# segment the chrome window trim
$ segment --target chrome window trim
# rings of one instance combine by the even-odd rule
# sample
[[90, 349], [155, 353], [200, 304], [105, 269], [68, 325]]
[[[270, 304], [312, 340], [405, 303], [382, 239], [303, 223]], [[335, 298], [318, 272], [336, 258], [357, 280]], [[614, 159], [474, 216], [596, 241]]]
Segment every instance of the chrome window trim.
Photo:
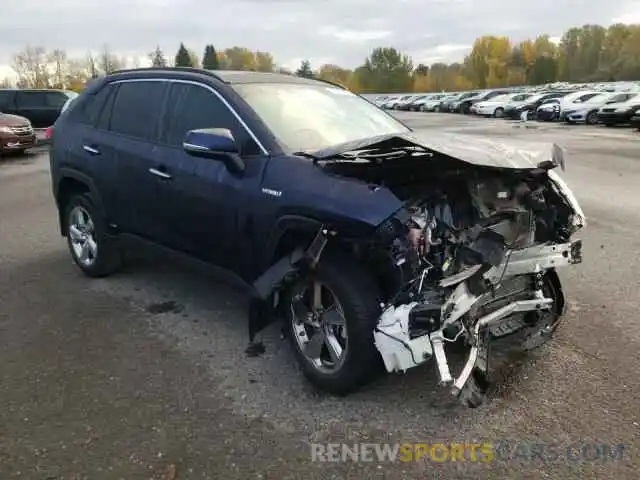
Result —
[[134, 79], [130, 79], [114, 80], [108, 84], [115, 84], [139, 82], [162, 82], [187, 84], [197, 86], [206, 89], [215, 95], [228, 109], [243, 127], [252, 139], [258, 146], [264, 155], [269, 155], [268, 151], [250, 128], [237, 112], [221, 94], [213, 88], [208, 85], [196, 81], [179, 79], [157, 78], [138, 78]]

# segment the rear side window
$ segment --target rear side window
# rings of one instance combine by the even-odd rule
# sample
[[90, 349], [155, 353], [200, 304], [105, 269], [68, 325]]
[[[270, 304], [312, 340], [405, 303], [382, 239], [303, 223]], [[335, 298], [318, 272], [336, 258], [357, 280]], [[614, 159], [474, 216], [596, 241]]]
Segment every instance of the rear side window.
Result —
[[0, 110], [1, 112], [3, 108], [9, 108], [7, 107], [13, 106], [13, 92], [7, 91], [0, 91]]
[[119, 85], [109, 85], [106, 93], [105, 94], [106, 98], [97, 118], [96, 128], [104, 130], [109, 130], [111, 115]]
[[91, 95], [87, 95], [81, 99], [82, 103], [70, 113], [72, 119], [78, 122], [90, 125], [96, 125], [101, 112], [107, 100], [112, 94], [114, 90], [114, 85], [107, 85], [96, 93]]
[[258, 147], [248, 134], [244, 128], [230, 110], [214, 93], [203, 87], [189, 84], [173, 83], [171, 87], [167, 111], [165, 118], [167, 119], [162, 138], [163, 142], [173, 146], [182, 146], [185, 134], [191, 129], [212, 128], [226, 128], [231, 131], [243, 154], [250, 155], [259, 153]]
[[44, 95], [44, 106], [58, 108], [62, 108], [69, 98], [65, 93], [61, 92], [46, 92]]
[[43, 107], [47, 106], [47, 94], [44, 92], [38, 92], [18, 91], [16, 97], [16, 102], [18, 107], [22, 108]]
[[120, 83], [111, 114], [110, 125], [110, 131], [146, 140], [154, 140], [156, 136], [157, 125], [162, 109], [162, 103], [167, 86], [167, 82], [145, 81]]

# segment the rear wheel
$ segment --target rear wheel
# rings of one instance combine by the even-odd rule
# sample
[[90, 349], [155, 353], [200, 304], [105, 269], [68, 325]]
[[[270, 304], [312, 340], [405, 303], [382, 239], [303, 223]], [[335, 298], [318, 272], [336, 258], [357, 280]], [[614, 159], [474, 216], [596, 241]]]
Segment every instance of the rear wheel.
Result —
[[73, 196], [66, 205], [65, 212], [65, 232], [70, 253], [77, 266], [87, 275], [91, 277], [102, 277], [118, 271], [122, 264], [122, 253], [117, 241], [107, 235], [106, 221], [86, 194]]
[[287, 329], [294, 353], [306, 378], [320, 389], [339, 395], [347, 394], [371, 380], [380, 372], [381, 358], [374, 344], [373, 332], [380, 313], [378, 289], [370, 276], [348, 258], [327, 252], [322, 258], [315, 271], [295, 284], [287, 293], [286, 306]]

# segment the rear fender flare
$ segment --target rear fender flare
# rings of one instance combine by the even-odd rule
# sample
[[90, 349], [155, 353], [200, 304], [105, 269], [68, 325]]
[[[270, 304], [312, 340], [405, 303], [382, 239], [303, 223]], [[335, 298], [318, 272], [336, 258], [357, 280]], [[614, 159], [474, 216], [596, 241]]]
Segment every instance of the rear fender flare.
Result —
[[61, 205], [61, 192], [60, 188], [65, 180], [71, 179], [81, 183], [87, 187], [89, 196], [93, 204], [103, 216], [107, 216], [102, 199], [92, 178], [84, 173], [72, 168], [64, 167], [59, 170], [59, 171], [54, 194], [59, 213], [59, 220], [61, 232], [64, 232], [64, 205]]

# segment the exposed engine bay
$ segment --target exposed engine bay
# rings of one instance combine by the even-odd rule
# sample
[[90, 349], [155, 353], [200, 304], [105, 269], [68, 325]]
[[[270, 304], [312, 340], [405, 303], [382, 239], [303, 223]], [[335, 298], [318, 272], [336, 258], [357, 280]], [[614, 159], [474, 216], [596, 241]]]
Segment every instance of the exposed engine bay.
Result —
[[[396, 167], [391, 160], [378, 162], [377, 167], [362, 168], [363, 151], [343, 158], [347, 162], [327, 162], [327, 168], [332, 172], [375, 183], [382, 181], [405, 203], [403, 209], [379, 227], [376, 238], [379, 247], [370, 249], [379, 255], [384, 244], [392, 271], [379, 274], [379, 278], [395, 278], [387, 292], [394, 292], [386, 303], [374, 333], [376, 345], [389, 372], [404, 371], [434, 358], [442, 385], [452, 385], [452, 392], [466, 405], [474, 407], [482, 403], [488, 386], [488, 348], [495, 339], [504, 339], [526, 350], [544, 343], [553, 331], [563, 313], [565, 301], [555, 268], [581, 262], [581, 240], [571, 241], [571, 236], [586, 224], [586, 218], [569, 188], [552, 169], [560, 162], [549, 162], [518, 168], [472, 166], [436, 153], [387, 148], [369, 150], [363, 154], [371, 161], [381, 154], [386, 160], [395, 153], [412, 169], [412, 178], [407, 178], [406, 167]], [[470, 347], [467, 362], [457, 377], [452, 376], [444, 345], [460, 341]], [[408, 158], [431, 154], [433, 168], [426, 172]], [[552, 154], [558, 154], [558, 148], [553, 145]], [[394, 169], [406, 172], [394, 175]]]
[[[304, 154], [329, 175], [363, 182], [372, 192], [384, 187], [400, 200], [402, 208], [376, 228], [370, 238], [353, 240], [354, 255], [371, 270], [382, 290], [381, 314], [373, 333], [376, 347], [388, 372], [402, 372], [431, 360], [435, 361], [441, 385], [451, 386], [452, 392], [467, 406], [475, 407], [483, 402], [489, 385], [489, 346], [504, 341], [527, 351], [546, 342], [556, 328], [565, 308], [565, 300], [556, 268], [582, 262], [582, 242], [571, 237], [586, 224], [586, 218], [571, 190], [553, 169], [564, 164], [561, 149], [556, 145], [536, 150], [518, 150], [479, 141], [445, 140], [444, 136], [424, 141], [409, 135], [394, 135]], [[341, 233], [323, 227], [305, 253], [300, 249], [277, 263], [254, 283], [260, 298], [266, 298], [302, 268], [314, 268], [330, 238]], [[466, 362], [456, 377], [452, 374], [445, 344], [462, 342], [469, 348]]]
[[[491, 340], [525, 332], [517, 341], [523, 349], [532, 348], [544, 340], [545, 329], [552, 329], [562, 312], [564, 301], [554, 268], [581, 261], [581, 241], [570, 242], [571, 235], [585, 224], [584, 216], [562, 180], [551, 171], [538, 175], [476, 178], [459, 183], [452, 181], [430, 189], [425, 196], [410, 197], [405, 203], [406, 209], [382, 226], [380, 232], [390, 246], [389, 253], [401, 279], [401, 288], [386, 305], [374, 334], [377, 345], [388, 371], [405, 371], [434, 357], [442, 384], [453, 384], [453, 392], [472, 407], [481, 403], [488, 381], [487, 349]], [[444, 348], [445, 342], [467, 342], [471, 349], [467, 364], [457, 378], [452, 378]]]

